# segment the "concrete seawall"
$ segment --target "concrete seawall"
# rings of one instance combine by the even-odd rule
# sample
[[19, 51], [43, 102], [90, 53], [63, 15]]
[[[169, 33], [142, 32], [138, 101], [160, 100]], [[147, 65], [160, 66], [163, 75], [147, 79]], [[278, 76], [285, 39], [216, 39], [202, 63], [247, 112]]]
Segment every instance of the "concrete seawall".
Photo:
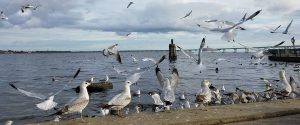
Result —
[[269, 102], [254, 103], [242, 104], [229, 105], [217, 106], [210, 106], [206, 107], [207, 111], [199, 108], [194, 108], [182, 110], [173, 110], [166, 112], [157, 113], [147, 112], [137, 114], [129, 115], [125, 118], [121, 118], [117, 116], [109, 116], [93, 118], [85, 118], [86, 123], [83, 123], [79, 120], [69, 120], [57, 122], [53, 122], [37, 123], [43, 125], [100, 125], [202, 125], [213, 125], [246, 121], [269, 118], [291, 115], [300, 114], [300, 99], [294, 100], [281, 100]]

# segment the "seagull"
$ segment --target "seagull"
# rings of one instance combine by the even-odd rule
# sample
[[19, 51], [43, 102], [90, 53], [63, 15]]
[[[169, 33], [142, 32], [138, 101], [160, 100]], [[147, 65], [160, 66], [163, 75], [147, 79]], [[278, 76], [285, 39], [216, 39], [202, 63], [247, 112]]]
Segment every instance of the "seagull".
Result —
[[289, 32], [289, 28], [290, 28], [293, 22], [293, 19], [292, 19], [286, 28], [283, 32], [276, 32], [276, 30], [282, 25], [279, 26], [275, 29], [270, 32], [272, 33], [278, 33], [287, 34], [291, 34]]
[[131, 57], [132, 58], [134, 63], [137, 63], [138, 61], [132, 54]]
[[[209, 20], [204, 22], [209, 23], [214, 23], [219, 27], [217, 28], [221, 28], [225, 26], [229, 26], [230, 27], [235, 25], [235, 23], [229, 21], [219, 20], [213, 19], [215, 20]], [[247, 30], [245, 28], [238, 26], [234, 29], [245, 30]], [[208, 27], [203, 27], [206, 28]]]
[[8, 20], [8, 17], [3, 13], [5, 12], [1, 11], [0, 19], [3, 20]]
[[209, 88], [211, 92], [212, 97], [212, 101], [211, 102], [215, 104], [221, 104], [221, 95], [219, 89], [218, 89], [212, 85], [210, 85]]
[[114, 66], [113, 67], [113, 68], [118, 74], [126, 76], [129, 74], [133, 74], [138, 72], [142, 72], [149, 71], [150, 68], [151, 70], [151, 68], [156, 66], [160, 64], [166, 57], [164, 54], [157, 62], [155, 59], [151, 58], [143, 58], [142, 61], [150, 61], [154, 63], [153, 65], [148, 66], [141, 68], [137, 68], [133, 70], [123, 70], [119, 69]]
[[116, 48], [118, 45], [119, 44], [115, 44], [103, 50], [103, 55], [107, 57], [111, 55], [114, 55], [119, 63], [122, 64], [121, 57], [118, 50], [116, 50]]
[[202, 62], [202, 51], [205, 45], [205, 38], [203, 38], [199, 48], [198, 55], [198, 59], [195, 58], [186, 53], [183, 48], [177, 45], [176, 45], [181, 51], [184, 55], [191, 59], [195, 62], [197, 62], [195, 63], [199, 66], [200, 70], [205, 69], [205, 67]]
[[127, 33], [126, 35], [127, 37], [131, 35], [131, 31], [130, 33]]
[[148, 93], [154, 101], [153, 104], [152, 111], [154, 112], [158, 112], [162, 111], [163, 105], [164, 107], [164, 102], [160, 99], [160, 95], [154, 92], [150, 92]]
[[101, 108], [100, 109], [101, 116], [105, 116], [109, 114], [109, 109], [105, 109]]
[[223, 82], [222, 89], [220, 89], [224, 92], [226, 90]]
[[61, 115], [65, 114], [76, 113], [76, 112], [80, 113], [82, 122], [83, 120], [82, 113], [83, 109], [85, 109], [89, 102], [89, 95], [87, 90], [87, 86], [91, 85], [91, 83], [86, 81], [83, 81], [80, 86], [80, 91], [78, 97], [74, 98], [70, 103], [65, 106], [60, 110], [57, 112], [51, 115]]
[[7, 120], [9, 121], [6, 121], [4, 125], [12, 125], [13, 121], [11, 120]]
[[277, 26], [275, 29], [271, 29], [270, 33], [276, 33], [276, 29], [277, 30], [282, 26], [281, 25]]
[[264, 59], [262, 58], [266, 55], [269, 55], [269, 51], [267, 51], [271, 48], [277, 47], [283, 44], [285, 41], [283, 41], [271, 47], [262, 49], [258, 49], [246, 46], [238, 42], [236, 42], [240, 45], [245, 47], [256, 51], [255, 53], [251, 55], [251, 60], [252, 58], [255, 59]]
[[37, 8], [41, 6], [41, 5], [34, 6], [29, 4], [27, 4], [22, 6], [21, 7], [21, 11], [22, 13], [26, 12], [24, 11], [28, 9], [37, 10]]
[[192, 11], [192, 10], [183, 17], [179, 19], [181, 19], [186, 18], [191, 15]]
[[201, 25], [199, 24], [195, 24], [199, 27], [201, 27]]
[[191, 108], [189, 100], [186, 100], [185, 105], [184, 103], [184, 107], [189, 109], [190, 108]]
[[241, 25], [247, 21], [251, 19], [252, 19], [259, 14], [261, 10], [260, 10], [258, 11], [257, 11], [250, 16], [251, 17], [246, 18], [246, 20], [245, 21], [241, 21], [235, 24], [225, 28], [212, 28], [214, 29], [206, 28], [213, 32], [217, 32], [224, 33], [222, 37], [221, 38], [221, 39], [229, 42], [231, 41], [235, 42], [235, 38], [237, 35], [237, 29], [244, 29], [239, 26]]
[[136, 83], [139, 79], [141, 75], [141, 73], [136, 73], [132, 75], [128, 78], [127, 79], [124, 84], [124, 90], [120, 93], [113, 97], [107, 104], [102, 107], [102, 108], [107, 109], [116, 110], [119, 112], [117, 112], [118, 114], [117, 115], [121, 116], [120, 111], [121, 110], [131, 102], [131, 97], [130, 86], [134, 83]]
[[217, 64], [222, 61], [226, 61], [226, 59], [222, 58], [217, 58], [219, 59], [214, 59], [213, 62]]
[[282, 33], [284, 34], [288, 34], [289, 33], [289, 29], [293, 21], [292, 19], [291, 21], [288, 25], [284, 32]]
[[240, 21], [246, 21], [246, 19], [247, 13], [245, 13], [243, 17]]
[[159, 67], [157, 65], [155, 72], [156, 70], [156, 75], [160, 85], [162, 87], [163, 93], [163, 98], [166, 104], [167, 105], [171, 105], [175, 100], [175, 91], [177, 84], [179, 80], [179, 77], [177, 69], [174, 66], [173, 68], [171, 76], [171, 78], [165, 78], [162, 73]]
[[108, 82], [109, 80], [109, 76], [107, 74], [106, 77], [105, 82]]
[[140, 113], [140, 108], [138, 105], [136, 107], [135, 105], [135, 109], [137, 114]]
[[[245, 21], [252, 20], [253, 20], [253, 18], [257, 16], [262, 10], [263, 9], [259, 10], [254, 13], [247, 18], [246, 19]], [[244, 17], [245, 17], [245, 16], [244, 15]]]
[[132, 4], [136, 4], [133, 2], [129, 2], [129, 4], [127, 6], [128, 9]]
[[203, 80], [201, 84], [201, 88], [200, 89], [197, 93], [196, 100], [196, 102], [204, 104], [207, 104], [211, 102], [212, 94], [211, 96], [211, 92], [209, 88], [209, 86], [212, 84], [207, 80]]
[[282, 84], [282, 86], [283, 87], [279, 88], [278, 94], [282, 95], [284, 97], [288, 97], [292, 91], [292, 87], [291, 86], [287, 80], [285, 74], [285, 70], [280, 70], [279, 73], [279, 77]]
[[289, 96], [293, 99], [297, 97], [296, 96], [295, 92], [297, 92], [296, 88], [297, 90], [297, 86], [296, 83], [293, 77], [291, 76], [290, 75], [290, 79], [289, 83], [292, 89], [292, 91]]
[[185, 93], [184, 92], [180, 95], [179, 99], [181, 100], [185, 100]]
[[[42, 110], [49, 110], [53, 108], [58, 104], [52, 100], [54, 100], [54, 96], [56, 96], [58, 94], [68, 86], [67, 83], [64, 87], [54, 94], [51, 95], [47, 97], [47, 96], [37, 93], [30, 92], [17, 87], [12, 83], [10, 83], [10, 86], [23, 94], [29, 97], [38, 98], [36, 99], [44, 100], [43, 102], [36, 104], [37, 107]], [[80, 71], [80, 67], [75, 74], [69, 82], [70, 83], [77, 77]]]

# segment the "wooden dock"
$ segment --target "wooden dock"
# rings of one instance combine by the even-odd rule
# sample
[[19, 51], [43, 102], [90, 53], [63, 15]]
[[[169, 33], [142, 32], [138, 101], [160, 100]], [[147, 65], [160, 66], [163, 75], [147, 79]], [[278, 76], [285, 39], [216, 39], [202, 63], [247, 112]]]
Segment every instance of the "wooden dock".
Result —
[[269, 49], [269, 51], [271, 54], [272, 55], [268, 56], [269, 60], [273, 61], [277, 61], [292, 62], [300, 62], [300, 48], [290, 49], [292, 48], [288, 48], [284, 49]]

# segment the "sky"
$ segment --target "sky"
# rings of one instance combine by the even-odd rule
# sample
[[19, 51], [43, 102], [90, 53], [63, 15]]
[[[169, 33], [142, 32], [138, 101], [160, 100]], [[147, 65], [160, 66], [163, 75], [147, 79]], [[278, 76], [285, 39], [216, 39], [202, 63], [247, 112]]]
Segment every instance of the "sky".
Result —
[[[262, 9], [262, 12], [252, 20], [246, 22], [241, 26], [248, 30], [243, 31], [239, 31], [235, 40], [246, 45], [254, 47], [261, 46], [269, 46], [274, 45], [282, 41], [288, 41], [283, 45], [291, 45], [290, 39], [294, 36], [296, 39], [296, 45], [298, 45], [297, 39], [300, 33], [300, 22], [300, 0], [62, 0], [0, 0], [0, 8], [9, 19], [7, 20], [0, 20], [0, 50], [25, 50], [29, 51], [42, 50], [56, 50], [85, 51], [98, 51], [116, 43], [119, 44], [118, 49], [123, 50], [166, 50], [171, 39], [177, 44], [186, 49], [194, 49], [198, 48], [202, 38], [206, 36], [206, 45], [212, 48], [242, 47], [235, 43], [225, 41], [221, 39], [222, 33], [211, 32], [204, 28], [199, 28], [196, 24], [203, 26], [218, 27], [213, 24], [209, 24], [203, 21], [215, 19], [225, 20], [238, 23], [245, 13], [251, 14], [258, 10]], [[290, 30], [291, 35], [277, 34], [270, 34], [268, 28], [274, 28], [279, 25], [283, 26], [278, 30], [282, 32], [292, 19], [294, 20]], [[37, 10], [26, 10], [25, 13], [21, 13], [20, 8], [24, 4], [41, 5]], [[192, 10], [194, 12], [188, 17], [183, 19], [179, 19]], [[132, 1], [135, 3], [128, 8], [125, 7]], [[131, 36], [125, 37], [129, 32], [131, 32]]]

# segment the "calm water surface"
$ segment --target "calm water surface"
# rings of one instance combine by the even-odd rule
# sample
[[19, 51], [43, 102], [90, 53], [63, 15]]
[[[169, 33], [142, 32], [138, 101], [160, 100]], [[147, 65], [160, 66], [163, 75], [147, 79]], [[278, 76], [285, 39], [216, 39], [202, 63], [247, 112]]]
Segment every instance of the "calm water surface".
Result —
[[[104, 58], [101, 53], [65, 53], [43, 54], [8, 54], [0, 55], [0, 112], [0, 124], [7, 120], [13, 120], [15, 124], [20, 124], [52, 120], [54, 118], [47, 116], [55, 111], [42, 111], [36, 108], [35, 104], [42, 102], [37, 99], [28, 97], [21, 94], [10, 87], [8, 83], [12, 81], [16, 81], [15, 85], [23, 89], [37, 93], [41, 93], [47, 95], [57, 91], [68, 81], [69, 77], [73, 75], [79, 67], [82, 71], [72, 84], [71, 88], [79, 85], [83, 81], [95, 77], [98, 79], [104, 79], [106, 74], [110, 75], [114, 88], [105, 92], [93, 93], [88, 107], [84, 110], [84, 114], [89, 116], [97, 114], [98, 110], [98, 106], [108, 102], [113, 96], [121, 92], [123, 88], [122, 83], [125, 81], [126, 77], [117, 74], [112, 68], [113, 64], [120, 69], [131, 69], [151, 65], [151, 62], [140, 62], [137, 64], [132, 63], [130, 55], [134, 55], [138, 59], [146, 57], [150, 57], [158, 59], [163, 55], [168, 55], [167, 51], [151, 51], [147, 52], [121, 52], [124, 64], [120, 65], [115, 61], [115, 58]], [[259, 78], [261, 77], [273, 79], [278, 79], [278, 71], [285, 66], [281, 65], [274, 67], [267, 65], [274, 62], [267, 61], [267, 59], [263, 61], [269, 64], [263, 65], [250, 65], [250, 53], [218, 53], [204, 52], [203, 56], [206, 69], [200, 73], [197, 69], [195, 64], [179, 52], [176, 66], [179, 72], [180, 80], [176, 90], [177, 97], [184, 91], [192, 102], [195, 98], [195, 94], [198, 90], [202, 80], [207, 79], [214, 85], [221, 89], [223, 83], [228, 91], [234, 91], [236, 87], [252, 91], [262, 91], [264, 88], [264, 84]], [[131, 108], [137, 104], [149, 105], [152, 101], [150, 97], [146, 93], [152, 91], [156, 91], [160, 87], [155, 75], [155, 68], [143, 74], [137, 85], [130, 86], [133, 93], [140, 87], [142, 94], [140, 98], [134, 97], [129, 107]], [[71, 89], [67, 89], [61, 93], [54, 100], [62, 106], [77, 94]], [[168, 60], [165, 60], [160, 66], [166, 77], [170, 75]], [[298, 81], [298, 73], [293, 71], [293, 62], [286, 67], [287, 71], [287, 75], [293, 75]], [[212, 61], [219, 58], [224, 58], [228, 60], [216, 64]], [[60, 81], [53, 83], [50, 81], [54, 75]], [[219, 69], [219, 73], [214, 72], [217, 66]], [[177, 101], [175, 105], [179, 105], [181, 102]]]

